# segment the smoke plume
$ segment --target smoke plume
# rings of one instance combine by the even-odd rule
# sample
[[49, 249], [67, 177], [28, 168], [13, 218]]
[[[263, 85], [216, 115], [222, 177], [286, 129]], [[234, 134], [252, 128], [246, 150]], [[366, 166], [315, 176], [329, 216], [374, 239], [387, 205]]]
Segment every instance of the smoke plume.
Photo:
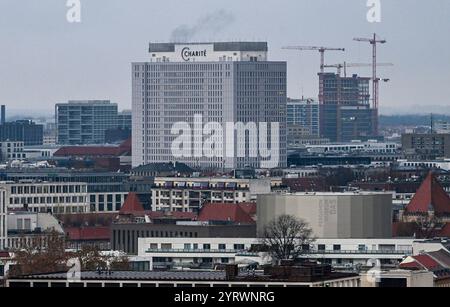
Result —
[[233, 14], [230, 12], [222, 9], [202, 17], [196, 21], [195, 25], [182, 25], [173, 30], [171, 35], [170, 42], [190, 42], [197, 36], [201, 34], [208, 34], [212, 35], [216, 34], [221, 31], [226, 27], [234, 22], [235, 19]]

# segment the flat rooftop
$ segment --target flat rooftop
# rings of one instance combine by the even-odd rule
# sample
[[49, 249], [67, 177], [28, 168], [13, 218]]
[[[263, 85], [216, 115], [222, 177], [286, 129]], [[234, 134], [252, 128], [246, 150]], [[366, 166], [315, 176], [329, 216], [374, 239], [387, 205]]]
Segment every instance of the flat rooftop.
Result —
[[164, 52], [175, 52], [175, 45], [214, 45], [214, 51], [220, 52], [229, 51], [243, 51], [247, 52], [258, 51], [268, 51], [268, 46], [267, 42], [199, 42], [195, 43], [149, 43], [149, 53]]

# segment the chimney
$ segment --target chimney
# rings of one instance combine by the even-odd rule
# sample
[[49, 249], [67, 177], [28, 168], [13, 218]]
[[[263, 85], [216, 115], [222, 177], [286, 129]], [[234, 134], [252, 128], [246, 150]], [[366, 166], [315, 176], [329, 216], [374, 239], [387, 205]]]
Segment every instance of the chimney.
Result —
[[239, 271], [238, 266], [233, 264], [228, 264], [230, 265], [226, 265], [225, 269], [226, 275], [226, 279], [227, 281], [231, 281], [235, 280], [238, 275], [239, 275]]
[[0, 115], [1, 119], [0, 118], [1, 122], [2, 125], [6, 123], [6, 107], [5, 105], [1, 105], [1, 117]]

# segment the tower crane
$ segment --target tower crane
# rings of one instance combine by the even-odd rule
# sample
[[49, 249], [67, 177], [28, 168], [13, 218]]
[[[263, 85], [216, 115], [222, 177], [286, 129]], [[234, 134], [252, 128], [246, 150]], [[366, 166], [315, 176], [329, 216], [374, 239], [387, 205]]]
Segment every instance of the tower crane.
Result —
[[[347, 77], [347, 68], [350, 67], [372, 67], [372, 64], [360, 63], [348, 63], [344, 62], [343, 64], [336, 64], [328, 65], [324, 65], [324, 68], [336, 68], [337, 70], [338, 75], [341, 76], [341, 72], [343, 68], [344, 70], [344, 77]], [[394, 64], [390, 63], [377, 63], [376, 67], [383, 67], [394, 66]], [[386, 80], [388, 79], [383, 79]]]
[[379, 83], [380, 79], [377, 76], [377, 44], [383, 44], [387, 43], [387, 41], [378, 37], [376, 33], [374, 33], [372, 38], [354, 38], [354, 41], [361, 42], [367, 42], [371, 44], [372, 46], [372, 76], [373, 90], [372, 88], [373, 94], [373, 107], [378, 113], [379, 101]]
[[282, 48], [282, 49], [287, 50], [310, 51], [319, 51], [320, 55], [320, 72], [322, 73], [324, 72], [325, 58], [325, 51], [345, 51], [345, 48], [335, 48], [329, 47], [309, 46], [287, 46]]

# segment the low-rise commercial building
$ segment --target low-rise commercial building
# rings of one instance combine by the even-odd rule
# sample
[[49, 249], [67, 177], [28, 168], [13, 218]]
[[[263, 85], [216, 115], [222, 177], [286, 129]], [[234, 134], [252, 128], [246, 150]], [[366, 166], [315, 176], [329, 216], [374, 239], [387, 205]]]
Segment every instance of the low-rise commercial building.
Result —
[[138, 254], [138, 242], [139, 238], [183, 238], [187, 240], [191, 238], [255, 238], [256, 234], [256, 225], [213, 225], [203, 222], [176, 222], [162, 219], [159, 223], [114, 223], [111, 227], [112, 232], [111, 243], [112, 249], [122, 251], [128, 254]]

